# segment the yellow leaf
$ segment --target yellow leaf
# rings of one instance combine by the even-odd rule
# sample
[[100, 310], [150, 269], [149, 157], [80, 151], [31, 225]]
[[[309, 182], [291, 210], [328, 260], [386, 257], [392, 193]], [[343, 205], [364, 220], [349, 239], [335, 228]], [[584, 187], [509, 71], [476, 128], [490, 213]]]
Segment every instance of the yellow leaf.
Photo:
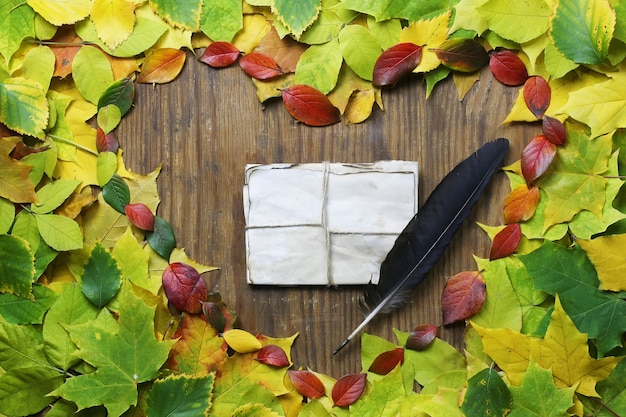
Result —
[[66, 24], [72, 24], [88, 16], [92, 7], [92, 0], [28, 0], [27, 3], [40, 15], [46, 20], [56, 26], [60, 26]]
[[149, 254], [145, 252], [133, 234], [130, 225], [121, 237], [117, 241], [112, 251], [112, 254], [116, 261], [124, 277], [129, 279], [132, 283], [147, 290], [152, 294], [157, 295], [161, 286], [161, 279], [154, 279], [148, 274]]
[[255, 352], [261, 349], [262, 343], [255, 336], [248, 332], [240, 329], [232, 329], [227, 331], [223, 335], [224, 339], [229, 346], [234, 350], [239, 353], [250, 353]]
[[422, 47], [422, 53], [420, 62], [413, 72], [428, 72], [438, 67], [441, 64], [433, 49], [437, 47], [448, 38], [448, 27], [452, 10], [449, 10], [440, 15], [428, 20], [420, 20], [411, 24], [402, 31], [400, 38], [400, 42], [411, 42]]
[[459, 100], [463, 100], [465, 96], [476, 82], [480, 79], [480, 72], [468, 73], [464, 73], [456, 71], [453, 74], [453, 80], [457, 90]]
[[345, 111], [352, 96], [355, 91], [365, 91], [373, 88], [372, 83], [361, 78], [351, 69], [347, 65], [343, 65], [340, 71], [336, 87], [327, 95], [332, 104], [339, 109], [342, 115]]
[[476, 31], [478, 35], [481, 35], [488, 27], [487, 21], [477, 9], [489, 0], [461, 0], [453, 7], [456, 11], [455, 18], [449, 32], [452, 33], [460, 29], [472, 30]]
[[353, 124], [360, 123], [366, 120], [371, 114], [373, 106], [375, 102], [375, 89], [371, 89], [354, 93], [345, 110], [344, 114], [346, 123]]
[[626, 234], [618, 234], [614, 235], [603, 236], [590, 240], [586, 240], [578, 239], [577, 242], [587, 254], [597, 271], [600, 282], [600, 289], [611, 291], [626, 291], [626, 260]]
[[252, 78], [252, 81], [256, 88], [256, 95], [258, 100], [262, 103], [271, 98], [281, 97], [282, 91], [288, 88], [294, 84], [294, 73], [289, 73], [269, 80], [263, 81]]
[[244, 54], [250, 52], [259, 45], [262, 39], [268, 34], [272, 27], [271, 25], [262, 14], [243, 15], [243, 27], [235, 36], [232, 41], [236, 48], [243, 52]]
[[214, 266], [210, 266], [201, 264], [188, 257], [188, 256], [183, 248], [175, 248], [172, 252], [170, 256], [169, 262], [172, 263], [177, 262], [181, 262], [191, 266], [195, 268], [199, 274], [220, 269]]
[[90, 18], [94, 24], [99, 37], [109, 48], [114, 49], [127, 39], [132, 32], [135, 21], [135, 15], [132, 5], [125, 0], [94, 0]]

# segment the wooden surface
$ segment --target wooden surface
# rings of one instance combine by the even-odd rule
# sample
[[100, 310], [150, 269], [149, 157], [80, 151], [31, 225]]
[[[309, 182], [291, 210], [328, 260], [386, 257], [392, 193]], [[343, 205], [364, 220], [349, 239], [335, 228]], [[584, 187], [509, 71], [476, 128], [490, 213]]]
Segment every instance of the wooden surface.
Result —
[[[356, 303], [363, 290], [359, 287], [327, 288], [286, 288], [250, 287], [246, 283], [242, 190], [245, 163], [362, 162], [389, 159], [417, 160], [420, 164], [420, 204], [446, 173], [483, 143], [497, 137], [509, 137], [512, 146], [505, 164], [518, 160], [523, 145], [540, 132], [540, 125], [500, 126], [519, 90], [502, 86], [484, 69], [481, 78], [461, 103], [451, 79], [437, 87], [429, 99], [425, 100], [425, 86], [421, 78], [415, 77], [383, 92], [385, 111], [377, 109], [369, 120], [359, 125], [340, 124], [323, 128], [312, 128], [295, 122], [279, 100], [263, 105], [258, 102], [252, 82], [237, 66], [217, 71], [200, 63], [190, 53], [182, 74], [172, 83], [156, 86], [139, 84], [133, 109], [117, 130], [128, 168], [144, 174], [163, 164], [158, 184], [162, 201], [157, 212], [171, 223], [178, 241], [191, 257], [201, 263], [218, 266], [221, 270], [204, 274], [209, 287], [219, 291], [228, 305], [237, 313], [239, 326], [251, 332], [261, 332], [272, 337], [286, 337], [298, 333], [292, 359], [296, 366], [309, 367], [337, 378], [345, 374], [360, 371], [360, 337], [334, 357], [330, 353], [363, 318]], [[403, 309], [378, 319], [366, 328], [366, 332], [394, 340], [392, 328], [409, 331], [417, 325], [428, 323], [441, 324], [440, 295], [446, 280], [456, 273], [477, 268], [472, 256], [488, 257], [490, 241], [474, 222], [502, 225], [502, 205], [509, 188], [504, 174], [499, 173], [449, 247], [440, 262], [416, 291], [411, 303]], [[453, 325], [440, 329], [439, 336], [461, 349], [464, 325]]]

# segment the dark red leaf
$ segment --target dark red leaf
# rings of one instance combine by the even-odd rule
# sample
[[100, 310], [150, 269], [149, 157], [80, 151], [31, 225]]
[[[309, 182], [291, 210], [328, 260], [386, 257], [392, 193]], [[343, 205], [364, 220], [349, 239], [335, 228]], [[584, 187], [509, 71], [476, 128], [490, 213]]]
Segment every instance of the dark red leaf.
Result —
[[321, 91], [307, 85], [298, 84], [290, 87], [282, 91], [282, 98], [289, 113], [297, 120], [307, 125], [314, 126], [327, 126], [336, 123], [340, 121], [340, 112]]
[[522, 152], [521, 165], [523, 175], [526, 180], [527, 184], [531, 184], [543, 174], [544, 174], [555, 157], [557, 148], [555, 144], [551, 142], [543, 135], [538, 135], [532, 139], [530, 143], [526, 146]]
[[289, 360], [284, 350], [280, 346], [269, 344], [262, 347], [258, 352], [256, 360], [264, 364], [280, 368], [291, 366]]
[[549, 106], [551, 99], [551, 90], [546, 80], [540, 76], [531, 76], [526, 81], [523, 88], [523, 94], [526, 105], [537, 119], [541, 119]]
[[490, 253], [490, 260], [500, 259], [508, 256], [514, 253], [519, 245], [522, 235], [520, 224], [514, 223], [506, 226], [494, 236]]
[[373, 72], [373, 85], [379, 87], [396, 83], [401, 77], [412, 72], [419, 63], [421, 58], [422, 47], [412, 43], [407, 42], [394, 45], [387, 49], [380, 55], [375, 64]]
[[555, 118], [548, 116], [544, 116], [542, 123], [542, 129], [543, 133], [549, 141], [553, 143], [558, 146], [564, 146], [566, 139], [566, 133], [565, 128], [562, 122]]
[[240, 51], [231, 43], [223, 41], [219, 41], [209, 44], [202, 55], [199, 59], [202, 62], [212, 67], [221, 68], [230, 66], [236, 61], [240, 54]]
[[303, 396], [309, 398], [320, 398], [325, 395], [325, 387], [319, 378], [312, 372], [305, 370], [290, 370], [288, 373], [290, 380], [296, 390]]
[[441, 301], [443, 317], [443, 324], [446, 325], [469, 318], [480, 310], [484, 302], [486, 295], [486, 285], [481, 273], [474, 271], [467, 271], [457, 274], [448, 280], [444, 288]]
[[405, 344], [405, 348], [412, 350], [420, 351], [425, 349], [427, 347], [433, 342], [436, 337], [438, 329], [437, 326], [430, 324], [424, 324], [416, 327], [409, 335]]
[[243, 56], [239, 61], [239, 65], [247, 75], [259, 80], [268, 80], [274, 78], [283, 74], [283, 72], [275, 60], [268, 55], [257, 52], [252, 52]]
[[196, 314], [202, 311], [202, 302], [206, 301], [207, 297], [207, 291], [205, 283], [196, 269], [191, 266], [181, 262], [176, 262], [168, 265], [163, 272], [162, 279], [163, 287], [168, 300], [178, 309], [192, 314]]
[[456, 38], [447, 40], [434, 50], [438, 58], [444, 66], [456, 71], [465, 72], [473, 72], [477, 71], [489, 62], [489, 55], [482, 45], [477, 40], [466, 38]]
[[[19, 160], [24, 157], [28, 155], [39, 153], [49, 149], [49, 145], [46, 145], [38, 147], [32, 147], [26, 144], [22, 141], [18, 141], [15, 146], [15, 147], [10, 153], [10, 157], [14, 159]], [[0, 131], [4, 125], [0, 124]]]
[[382, 353], [377, 356], [369, 367], [368, 371], [381, 375], [385, 375], [392, 371], [398, 364], [402, 364], [404, 361], [404, 348], [396, 348]]
[[529, 220], [534, 214], [537, 206], [540, 200], [540, 192], [538, 187], [534, 186], [530, 188], [525, 184], [522, 184], [511, 191], [504, 201], [504, 219], [506, 224], [509, 224], [521, 222]]
[[152, 231], [154, 227], [154, 216], [150, 209], [146, 205], [142, 203], [134, 203], [132, 204], [128, 204], [124, 206], [124, 211], [131, 223], [140, 229], [148, 231]]
[[201, 303], [201, 309], [208, 323], [219, 333], [224, 333], [226, 326], [226, 318], [223, 311], [223, 307], [213, 302], [206, 301]]
[[361, 397], [366, 385], [366, 374], [359, 373], [361, 374], [348, 374], [337, 380], [332, 390], [331, 396], [335, 405], [341, 407], [346, 407], [354, 403]]
[[508, 50], [497, 50], [499, 51], [494, 51], [489, 54], [489, 66], [492, 73], [496, 79], [504, 85], [513, 86], [519, 86], [525, 83], [528, 77], [528, 72], [523, 62], [518, 55]]
[[113, 132], [105, 133], [104, 130], [99, 127], [96, 130], [96, 147], [99, 152], [103, 152], [108, 151], [113, 153], [117, 153], [119, 146], [119, 142]]

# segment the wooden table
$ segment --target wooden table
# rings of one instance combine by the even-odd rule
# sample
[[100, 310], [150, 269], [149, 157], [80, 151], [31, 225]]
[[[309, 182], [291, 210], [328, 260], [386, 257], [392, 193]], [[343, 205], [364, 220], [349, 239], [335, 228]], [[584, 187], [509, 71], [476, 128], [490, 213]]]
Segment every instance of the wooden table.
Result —
[[[220, 270], [204, 274], [209, 287], [220, 292], [228, 305], [237, 313], [239, 326], [253, 333], [260, 332], [273, 337], [287, 337], [299, 332], [291, 357], [296, 367], [307, 367], [337, 378], [345, 374], [360, 371], [360, 340], [354, 341], [334, 358], [330, 353], [363, 318], [356, 301], [363, 291], [361, 287], [325, 288], [299, 288], [251, 287], [246, 282], [242, 189], [245, 163], [362, 162], [389, 159], [417, 160], [420, 164], [420, 204], [450, 169], [485, 142], [498, 137], [508, 137], [512, 143], [505, 164], [516, 162], [524, 145], [540, 131], [540, 124], [501, 125], [518, 93], [518, 89], [501, 86], [484, 67], [480, 80], [461, 102], [451, 78], [438, 86], [426, 101], [424, 80], [417, 76], [383, 92], [385, 112], [377, 109], [366, 122], [356, 125], [339, 124], [323, 128], [312, 128], [296, 122], [278, 100], [263, 105], [258, 102], [253, 82], [236, 66], [221, 70], [214, 70], [199, 62], [190, 52], [183, 73], [173, 82], [157, 86], [139, 84], [133, 109], [117, 130], [128, 168], [143, 175], [163, 164], [158, 184], [162, 200], [157, 213], [171, 222], [179, 247], [184, 247], [189, 256], [201, 263], [218, 266]], [[503, 173], [498, 174], [440, 261], [415, 293], [412, 302], [401, 310], [377, 319], [366, 328], [366, 332], [394, 340], [392, 328], [409, 331], [417, 325], [428, 323], [441, 324], [440, 294], [447, 279], [458, 272], [477, 268], [472, 256], [488, 257], [490, 240], [475, 222], [498, 225], [503, 223], [502, 205], [510, 187]], [[462, 349], [464, 325], [458, 324], [440, 328], [440, 337]]]

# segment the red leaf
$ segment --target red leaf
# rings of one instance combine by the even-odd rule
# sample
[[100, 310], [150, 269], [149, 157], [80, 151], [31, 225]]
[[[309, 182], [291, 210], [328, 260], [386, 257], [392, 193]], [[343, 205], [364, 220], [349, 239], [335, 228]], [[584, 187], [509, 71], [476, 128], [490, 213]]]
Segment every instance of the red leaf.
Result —
[[469, 318], [480, 310], [484, 302], [486, 295], [486, 285], [481, 273], [476, 271], [470, 272], [466, 271], [455, 275], [447, 281], [443, 291], [441, 301], [443, 317], [443, 324], [446, 325]]
[[404, 348], [396, 348], [382, 353], [377, 356], [369, 367], [368, 371], [381, 375], [385, 375], [392, 371], [398, 364], [402, 364], [404, 361]]
[[133, 204], [128, 204], [124, 206], [124, 211], [131, 223], [140, 229], [148, 231], [152, 231], [154, 227], [154, 216], [150, 209], [146, 205], [142, 203], [135, 203]]
[[312, 126], [327, 126], [336, 123], [340, 121], [340, 112], [321, 91], [307, 85], [298, 84], [290, 87], [282, 91], [282, 98], [289, 113], [297, 120], [305, 124]]
[[373, 72], [373, 85], [377, 87], [394, 84], [403, 76], [412, 72], [419, 63], [421, 58], [422, 47], [412, 43], [407, 42], [394, 45], [387, 49], [380, 55], [375, 64]]
[[305, 370], [290, 370], [288, 373], [291, 382], [298, 393], [307, 398], [320, 398], [325, 395], [325, 387], [319, 378], [312, 372]]
[[558, 119], [548, 116], [544, 116], [542, 123], [542, 129], [543, 133], [548, 140], [558, 146], [564, 146], [566, 139], [566, 133], [564, 125]]
[[163, 272], [162, 279], [164, 291], [169, 301], [178, 309], [193, 314], [201, 313], [202, 308], [200, 303], [207, 300], [207, 290], [204, 282], [195, 268], [184, 263], [176, 262], [167, 266]]
[[157, 83], [161, 84], [170, 82], [177, 77], [184, 65], [186, 58], [185, 51], [174, 48], [159, 48], [151, 51], [147, 54], [137, 79], [138, 83]]
[[119, 146], [119, 142], [113, 132], [105, 133], [104, 130], [99, 127], [96, 130], [96, 147], [99, 152], [109, 151], [113, 153], [117, 153]]
[[240, 54], [240, 51], [231, 43], [223, 41], [219, 41], [209, 44], [202, 55], [199, 59], [202, 62], [212, 67], [221, 68], [230, 66], [236, 61]]
[[522, 60], [518, 56], [518, 55], [508, 50], [498, 50], [489, 54], [489, 66], [492, 73], [496, 79], [504, 85], [513, 86], [518, 86], [524, 84], [528, 77], [528, 72]]
[[514, 224], [509, 224], [494, 236], [490, 253], [490, 260], [500, 259], [508, 256], [514, 253], [519, 245], [522, 235], [520, 224], [516, 223]]
[[477, 40], [466, 38], [457, 38], [455, 39], [450, 39], [442, 43], [435, 51], [436, 55], [443, 65], [453, 70], [464, 72], [473, 72], [477, 71], [489, 62], [489, 55], [481, 44]]
[[555, 156], [557, 150], [556, 145], [551, 142], [543, 135], [538, 135], [532, 139], [530, 143], [526, 146], [522, 152], [521, 165], [522, 173], [528, 184], [532, 184], [535, 180], [545, 173]]
[[289, 360], [284, 350], [280, 347], [272, 344], [268, 344], [259, 350], [256, 360], [264, 364], [280, 368], [290, 366]]
[[551, 90], [546, 80], [540, 76], [531, 76], [526, 81], [523, 88], [523, 94], [526, 105], [537, 119], [541, 119], [550, 104], [551, 98]]
[[412, 350], [420, 351], [423, 350], [431, 344], [435, 338], [438, 330], [437, 326], [430, 324], [427, 324], [418, 326], [410, 333], [405, 345], [405, 348]]
[[535, 186], [528, 188], [527, 184], [522, 184], [514, 189], [506, 198], [504, 202], [504, 219], [506, 224], [516, 223], [529, 220], [534, 214], [540, 199], [540, 190]]
[[252, 52], [245, 55], [239, 60], [239, 65], [247, 75], [259, 80], [267, 80], [274, 78], [283, 74], [283, 72], [275, 60], [268, 55], [257, 52]]
[[332, 390], [331, 396], [335, 405], [341, 407], [346, 407], [354, 403], [361, 397], [366, 385], [366, 374], [348, 374], [337, 380]]

